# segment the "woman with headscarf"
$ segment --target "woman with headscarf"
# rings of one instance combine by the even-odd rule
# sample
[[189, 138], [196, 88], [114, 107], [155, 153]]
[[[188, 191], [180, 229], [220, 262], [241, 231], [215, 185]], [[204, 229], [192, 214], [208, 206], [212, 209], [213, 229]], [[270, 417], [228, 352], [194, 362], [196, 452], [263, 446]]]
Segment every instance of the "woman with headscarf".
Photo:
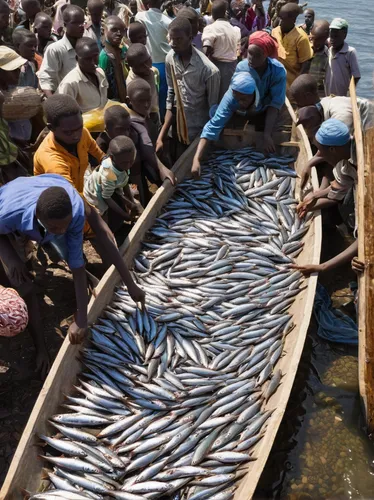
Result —
[[235, 112], [248, 113], [255, 112], [259, 101], [259, 96], [255, 81], [250, 74], [242, 72], [234, 74], [229, 87], [218, 106], [213, 106], [210, 112], [211, 118], [206, 124], [201, 134], [199, 143], [195, 154], [191, 171], [192, 175], [197, 179], [200, 175], [200, 163], [203, 155], [210, 141], [217, 141], [223, 129]]
[[259, 31], [252, 34], [249, 39], [248, 54], [247, 60], [241, 61], [237, 66], [235, 74], [244, 72], [250, 74], [254, 80], [259, 93], [259, 104], [257, 108], [257, 114], [255, 122], [256, 128], [264, 131], [264, 152], [270, 153], [275, 151], [272, 135], [276, 123], [279, 117], [279, 113], [285, 102], [286, 92], [286, 71], [282, 63], [277, 60], [277, 52], [278, 46], [277, 41], [266, 32]]

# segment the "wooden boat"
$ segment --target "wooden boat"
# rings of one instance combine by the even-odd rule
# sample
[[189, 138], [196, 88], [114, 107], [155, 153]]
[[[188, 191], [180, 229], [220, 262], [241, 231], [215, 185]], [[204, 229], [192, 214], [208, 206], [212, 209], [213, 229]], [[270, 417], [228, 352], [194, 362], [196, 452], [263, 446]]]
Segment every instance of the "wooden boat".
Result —
[[356, 147], [358, 179], [357, 192], [358, 244], [358, 259], [367, 264], [365, 273], [358, 277], [359, 285], [358, 319], [359, 333], [359, 389], [365, 415], [368, 433], [373, 433], [374, 429], [374, 340], [373, 336], [374, 314], [374, 271], [373, 267], [374, 259], [374, 220], [373, 216], [374, 184], [373, 172], [374, 168], [374, 128], [369, 129], [363, 134], [357, 102], [356, 88], [352, 77], [350, 88], [354, 123], [354, 132]]
[[[56, 413], [63, 399], [63, 394], [69, 393], [80, 371], [80, 364], [78, 360], [79, 346], [72, 345], [65, 339], [42, 389], [23, 433], [0, 494], [1, 500], [14, 500], [22, 498], [21, 489], [36, 492], [40, 486], [43, 463], [38, 457], [40, 450], [35, 445], [37, 433], [48, 433], [52, 430], [48, 422], [49, 417]], [[235, 496], [236, 500], [246, 500], [252, 497], [270, 452], [286, 407], [302, 353], [312, 311], [317, 280], [317, 276], [313, 276], [308, 279], [306, 287], [297, 297], [290, 311], [293, 315], [296, 327], [287, 337], [285, 343], [285, 354], [277, 365], [282, 370], [283, 376], [281, 385], [266, 406], [275, 410], [269, 420], [265, 435], [255, 450], [256, 460], [250, 463], [247, 475], [241, 480]], [[147, 230], [151, 228], [158, 213], [173, 194], [174, 188], [166, 182], [156, 193], [121, 248], [126, 262], [130, 267], [133, 258], [138, 251], [142, 240]], [[119, 274], [111, 267], [103, 277], [96, 290], [96, 298], [92, 299], [89, 306], [89, 324], [94, 323], [112, 298], [113, 290], [119, 281]], [[317, 213], [306, 236], [303, 252], [297, 257], [300, 263], [319, 263], [321, 241], [321, 216]], [[309, 142], [302, 127], [296, 127], [296, 118], [290, 106], [293, 122], [291, 144], [299, 146], [299, 153], [295, 168], [299, 171], [311, 156]], [[195, 141], [173, 167], [179, 182], [188, 175], [198, 140]], [[317, 174], [313, 171], [312, 182], [314, 188], [318, 187]], [[252, 134], [251, 141], [255, 141], [259, 138]]]

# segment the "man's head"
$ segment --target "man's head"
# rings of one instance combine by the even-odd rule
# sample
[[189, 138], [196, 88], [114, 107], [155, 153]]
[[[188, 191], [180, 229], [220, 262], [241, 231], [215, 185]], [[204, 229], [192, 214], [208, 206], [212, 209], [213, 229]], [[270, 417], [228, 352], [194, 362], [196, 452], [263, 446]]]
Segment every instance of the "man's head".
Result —
[[214, 20], [226, 18], [226, 13], [228, 10], [228, 3], [224, 0], [216, 0], [213, 2], [212, 9], [212, 17]]
[[111, 140], [108, 150], [108, 155], [111, 157], [114, 167], [119, 170], [122, 171], [130, 170], [134, 162], [136, 154], [135, 146], [132, 140], [128, 137], [124, 135], [120, 135], [115, 138]]
[[0, 0], [0, 34], [2, 34], [9, 26], [9, 19], [10, 13], [11, 11], [9, 6], [5, 0]]
[[117, 16], [109, 16], [105, 22], [105, 37], [109, 44], [115, 47], [119, 47], [121, 45], [122, 39], [125, 35], [126, 29], [124, 22]]
[[34, 32], [37, 33], [39, 39], [46, 40], [50, 39], [52, 28], [52, 21], [51, 17], [47, 14], [43, 12], [39, 12], [41, 13], [36, 14], [34, 22]]
[[19, 28], [14, 31], [12, 35], [12, 39], [14, 47], [18, 54], [29, 61], [33, 61], [35, 57], [35, 54], [37, 46], [37, 40], [35, 34], [28, 30]]
[[142, 23], [138, 22], [134, 22], [129, 25], [128, 31], [128, 35], [130, 42], [134, 44], [136, 43], [140, 43], [144, 45], [146, 45], [147, 39], [147, 34], [145, 26]]
[[348, 24], [346, 20], [341, 18], [334, 18], [330, 25], [330, 42], [331, 46], [335, 49], [340, 49], [343, 45], [348, 33]]
[[177, 18], [181, 17], [186, 19], [190, 22], [192, 31], [192, 37], [194, 37], [198, 34], [199, 28], [199, 16], [195, 9], [191, 7], [182, 7], [177, 13]]
[[57, 141], [67, 145], [77, 145], [81, 139], [83, 128], [83, 122], [81, 110], [74, 98], [68, 95], [60, 94], [55, 94], [44, 102], [44, 111], [46, 118], [48, 127], [53, 133]]
[[306, 28], [311, 28], [313, 25], [315, 17], [315, 13], [314, 10], [309, 8], [304, 11], [305, 23], [305, 25], [308, 27]]
[[104, 9], [104, 4], [103, 0], [88, 0], [87, 5], [87, 9], [90, 16], [91, 20], [94, 25], [98, 25], [100, 24]]
[[18, 83], [20, 72], [20, 68], [25, 64], [27, 60], [19, 55], [16, 51], [4, 45], [5, 46], [0, 46], [0, 88], [7, 90], [11, 86], [16, 86]]
[[192, 43], [192, 30], [190, 22], [186, 19], [182, 17], [174, 19], [170, 24], [168, 29], [170, 40], [170, 44], [175, 53], [179, 55], [185, 54], [191, 49]]
[[126, 55], [128, 65], [132, 69], [135, 74], [141, 77], [146, 77], [150, 75], [152, 71], [152, 60], [150, 55], [145, 45], [138, 43], [130, 45]]
[[315, 136], [314, 143], [321, 154], [331, 166], [335, 166], [340, 161], [349, 159], [351, 155], [351, 138], [348, 126], [339, 120], [331, 118], [322, 123]]
[[35, 17], [37, 13], [41, 12], [41, 8], [39, 0], [22, 0], [22, 8], [24, 11], [26, 15], [26, 19], [31, 19], [32, 21]]
[[325, 47], [327, 40], [329, 36], [329, 22], [325, 20], [316, 20], [311, 31], [310, 39], [312, 44], [313, 49], [315, 53], [321, 51]]
[[115, 105], [106, 109], [104, 115], [104, 120], [106, 132], [110, 139], [113, 139], [121, 135], [129, 135], [131, 119], [129, 113], [123, 106], [119, 105]]
[[127, 87], [127, 91], [129, 102], [133, 110], [140, 115], [146, 118], [149, 114], [151, 106], [151, 88], [149, 84], [144, 80], [140, 79], [141, 80], [132, 80]]
[[77, 42], [75, 48], [76, 53], [76, 57], [79, 67], [84, 74], [95, 74], [99, 56], [99, 49], [96, 41], [88, 37], [81, 37]]
[[268, 57], [272, 58], [276, 58], [278, 53], [278, 45], [275, 39], [273, 38], [267, 33], [263, 31], [255, 31], [249, 38], [249, 42], [247, 55], [248, 61], [249, 66], [254, 69], [263, 67], [266, 63]]
[[137, 5], [137, 1], [135, 0], [130, 0], [129, 5], [129, 7], [134, 17], [137, 14], [138, 10]]
[[298, 124], [303, 126], [310, 140], [313, 140], [317, 132], [320, 127], [323, 120], [323, 116], [318, 109], [314, 104], [313, 106], [307, 106], [299, 109], [298, 114]]
[[230, 83], [230, 87], [233, 95], [242, 110], [247, 110], [253, 106], [256, 102], [256, 95], [257, 91], [255, 82], [251, 75], [247, 72], [241, 72], [235, 73]]
[[292, 84], [289, 90], [292, 99], [297, 105], [300, 108], [307, 106], [311, 106], [317, 104], [320, 100], [318, 92], [318, 84], [316, 78], [311, 75], [307, 74], [303, 74], [296, 78]]
[[36, 206], [36, 217], [48, 232], [52, 234], [59, 235], [65, 234], [72, 220], [72, 204], [69, 196], [66, 190], [60, 187], [52, 187], [45, 189], [39, 197]]
[[280, 26], [283, 33], [287, 33], [291, 31], [295, 27], [295, 23], [297, 18], [300, 13], [300, 9], [298, 5], [293, 3], [288, 3], [282, 7], [279, 13], [280, 22]]
[[75, 5], [68, 5], [63, 12], [63, 19], [66, 32], [67, 36], [73, 39], [78, 39], [82, 37], [84, 33], [84, 27], [85, 19], [84, 12], [79, 6]]
[[232, 0], [230, 4], [230, 8], [233, 16], [234, 17], [239, 20], [242, 20], [245, 6], [245, 3], [240, 0]]

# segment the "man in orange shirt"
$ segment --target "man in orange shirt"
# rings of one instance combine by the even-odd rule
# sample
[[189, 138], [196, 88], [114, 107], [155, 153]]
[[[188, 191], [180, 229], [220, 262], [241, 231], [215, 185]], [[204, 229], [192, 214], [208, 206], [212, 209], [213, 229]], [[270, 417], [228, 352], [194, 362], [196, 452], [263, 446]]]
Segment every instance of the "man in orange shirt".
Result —
[[307, 35], [302, 29], [295, 26], [296, 20], [300, 12], [298, 4], [290, 3], [282, 7], [279, 14], [281, 24], [272, 30], [272, 36], [278, 41], [278, 59], [285, 67], [287, 71], [287, 87], [288, 89], [295, 79], [301, 74], [308, 73], [313, 56], [312, 48]]
[[67, 179], [78, 191], [82, 196], [84, 184], [84, 175], [89, 163], [88, 154], [92, 155], [100, 163], [104, 155], [86, 128], [83, 127], [83, 121], [81, 111], [77, 103], [71, 96], [55, 94], [45, 102], [44, 109], [47, 120], [47, 125], [50, 131], [35, 153], [34, 160], [34, 174], [38, 175], [48, 173], [59, 174]]

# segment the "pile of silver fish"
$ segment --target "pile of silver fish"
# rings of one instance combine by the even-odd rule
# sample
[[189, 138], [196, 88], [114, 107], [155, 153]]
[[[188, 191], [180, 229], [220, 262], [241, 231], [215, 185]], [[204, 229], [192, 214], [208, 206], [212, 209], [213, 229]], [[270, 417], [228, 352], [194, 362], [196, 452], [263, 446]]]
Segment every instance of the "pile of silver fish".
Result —
[[236, 151], [217, 151], [204, 166], [201, 178], [181, 183], [147, 235], [140, 252], [134, 260], [134, 278], [146, 291], [146, 306], [140, 310], [124, 288], [117, 288], [111, 303], [91, 331], [90, 343], [82, 351], [83, 370], [74, 396], [67, 396], [63, 406], [70, 411], [51, 416], [51, 423], [58, 432], [54, 437], [40, 436], [46, 449], [43, 458], [54, 468], [47, 470], [49, 485], [46, 491], [34, 494], [33, 499], [92, 499], [113, 498], [127, 500], [157, 498], [226, 500], [233, 498], [238, 481], [245, 474], [247, 461], [256, 460], [255, 445], [262, 439], [272, 411], [263, 408], [282, 382], [282, 374], [276, 365], [282, 354], [285, 336], [295, 327], [288, 311], [303, 285], [302, 274], [289, 267], [302, 249], [310, 218], [302, 221], [296, 216], [295, 171], [289, 166], [293, 158], [265, 157], [251, 148]]

